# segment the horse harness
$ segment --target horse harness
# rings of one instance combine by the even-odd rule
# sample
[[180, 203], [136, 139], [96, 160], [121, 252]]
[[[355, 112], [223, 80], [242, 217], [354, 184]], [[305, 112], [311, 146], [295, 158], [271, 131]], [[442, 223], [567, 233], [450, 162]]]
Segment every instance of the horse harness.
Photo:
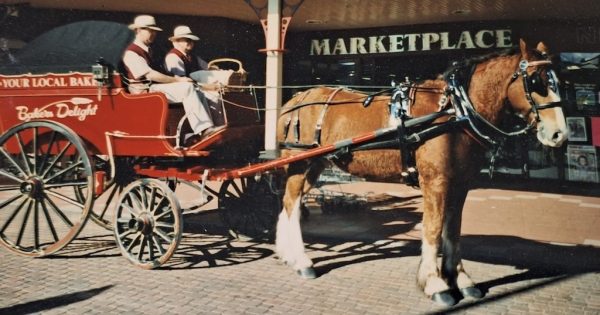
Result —
[[[283, 143], [280, 145], [288, 148], [300, 148], [304, 149], [317, 147], [321, 145], [321, 134], [323, 122], [329, 106], [332, 104], [333, 100], [338, 93], [345, 88], [339, 87], [334, 90], [333, 92], [328, 95], [326, 101], [311, 103], [311, 105], [324, 105], [321, 111], [315, 127], [315, 131], [313, 141], [311, 144], [300, 144], [300, 121], [299, 108], [306, 106], [303, 102], [306, 97], [310, 94], [310, 91], [303, 94], [293, 108], [293, 110], [288, 110], [281, 115], [291, 112], [290, 117], [287, 118], [284, 125], [284, 139], [286, 139], [289, 133], [289, 129], [293, 119], [294, 140], [292, 143], [288, 142]], [[339, 102], [334, 104], [340, 104]]]
[[[408, 80], [393, 87], [389, 106], [390, 123], [395, 122], [396, 131], [383, 133], [374, 141], [364, 144], [341, 148], [336, 152], [329, 155], [327, 159], [336, 159], [351, 152], [380, 149], [401, 149], [403, 164], [402, 175], [409, 185], [418, 185], [414, 154], [417, 147], [425, 141], [456, 129], [461, 129], [480, 144], [491, 149], [493, 153], [490, 162], [490, 168], [493, 168], [495, 157], [507, 138], [524, 135], [531, 130], [540, 119], [538, 111], [560, 106], [560, 102], [552, 102], [545, 104], [537, 104], [530, 95], [534, 92], [543, 96], [544, 89], [548, 87], [558, 93], [558, 82], [552, 69], [545, 70], [549, 80], [544, 83], [539, 72], [539, 67], [552, 64], [545, 54], [540, 53], [542, 60], [529, 61], [524, 59], [519, 62], [518, 67], [511, 78], [510, 84], [516, 81], [520, 75], [523, 79], [525, 95], [531, 107], [527, 117], [532, 111], [535, 115], [535, 122], [530, 122], [520, 130], [509, 132], [500, 129], [478, 113], [469, 98], [467, 89], [476, 65], [469, 68], [455, 64], [452, 70], [445, 78], [447, 85], [444, 90], [420, 87]], [[327, 98], [325, 102], [302, 103], [309, 93], [305, 93], [294, 106], [285, 110], [281, 115], [292, 112], [284, 124], [284, 139], [287, 138], [291, 121], [294, 119], [294, 142], [280, 142], [280, 148], [293, 149], [308, 149], [320, 146], [321, 128], [329, 105], [357, 103], [356, 101], [333, 101], [335, 95], [343, 89], [338, 87]], [[324, 105], [316, 125], [313, 144], [299, 144], [299, 119], [298, 108], [311, 105]], [[429, 90], [442, 95], [437, 112], [414, 118], [410, 116], [410, 109], [415, 100], [416, 93], [423, 90]], [[362, 103], [364, 107], [368, 107], [375, 96], [391, 90], [385, 90], [368, 95]], [[444, 117], [450, 118], [445, 122], [435, 124], [435, 120]], [[529, 75], [527, 70], [532, 67], [537, 68]], [[292, 119], [293, 112], [297, 115]]]

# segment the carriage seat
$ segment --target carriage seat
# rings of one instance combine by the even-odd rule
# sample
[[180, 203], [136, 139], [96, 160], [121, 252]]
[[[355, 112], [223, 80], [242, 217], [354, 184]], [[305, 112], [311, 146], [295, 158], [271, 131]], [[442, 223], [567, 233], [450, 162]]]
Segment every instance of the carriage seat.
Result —
[[231, 76], [234, 74], [234, 70], [201, 70], [190, 73], [190, 77], [197, 82], [201, 84], [208, 84], [219, 83], [223, 85], [229, 85]]
[[[241, 86], [245, 84], [247, 74], [242, 65], [241, 61], [231, 58], [218, 58], [220, 59], [215, 59], [209, 62], [207, 66], [209, 70], [202, 70], [196, 71], [190, 74], [191, 78], [201, 84], [212, 84], [217, 83], [225, 86], [227, 90], [237, 90], [240, 88], [228, 88], [228, 86]], [[237, 70], [229, 69], [226, 70], [217, 66], [217, 64], [225, 64], [225, 66], [229, 66], [231, 64], [235, 64], [237, 66]]]

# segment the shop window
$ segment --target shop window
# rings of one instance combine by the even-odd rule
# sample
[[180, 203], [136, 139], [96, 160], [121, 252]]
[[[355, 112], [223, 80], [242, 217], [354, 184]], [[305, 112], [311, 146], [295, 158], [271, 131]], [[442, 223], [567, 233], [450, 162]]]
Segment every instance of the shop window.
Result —
[[560, 54], [561, 68], [561, 76], [564, 88], [565, 111], [567, 116], [567, 125], [570, 131], [567, 145], [564, 154], [565, 178], [571, 181], [600, 183], [598, 171], [599, 160], [597, 152], [600, 145], [600, 53], [567, 52]]

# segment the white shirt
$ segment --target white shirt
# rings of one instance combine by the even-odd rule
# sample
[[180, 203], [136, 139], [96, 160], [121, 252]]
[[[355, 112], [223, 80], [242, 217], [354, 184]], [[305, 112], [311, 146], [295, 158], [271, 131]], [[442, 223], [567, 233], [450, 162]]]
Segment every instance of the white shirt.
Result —
[[[173, 75], [178, 76], [186, 76], [184, 63], [182, 59], [174, 53], [168, 53], [165, 58], [165, 67], [167, 71]], [[201, 70], [206, 70], [208, 66], [208, 63], [197, 56], [195, 56], [198, 60], [199, 65]]]
[[[143, 57], [132, 51], [128, 50], [124, 53], [123, 62], [132, 74], [135, 79], [141, 79], [152, 70], [152, 69], [148, 63]], [[140, 47], [147, 52], [149, 51], [149, 47], [143, 43], [135, 39], [134, 44]]]

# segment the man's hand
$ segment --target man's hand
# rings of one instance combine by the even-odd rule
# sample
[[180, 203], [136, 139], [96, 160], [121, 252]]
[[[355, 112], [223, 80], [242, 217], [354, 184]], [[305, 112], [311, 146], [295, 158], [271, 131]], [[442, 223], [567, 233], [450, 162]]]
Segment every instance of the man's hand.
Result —
[[174, 79], [175, 77], [175, 82], [194, 82], [194, 80], [188, 77], [183, 77], [175, 76]]
[[212, 91], [216, 91], [222, 88], [222, 85], [219, 83], [208, 83], [206, 84], [200, 84], [199, 87], [203, 90]]

